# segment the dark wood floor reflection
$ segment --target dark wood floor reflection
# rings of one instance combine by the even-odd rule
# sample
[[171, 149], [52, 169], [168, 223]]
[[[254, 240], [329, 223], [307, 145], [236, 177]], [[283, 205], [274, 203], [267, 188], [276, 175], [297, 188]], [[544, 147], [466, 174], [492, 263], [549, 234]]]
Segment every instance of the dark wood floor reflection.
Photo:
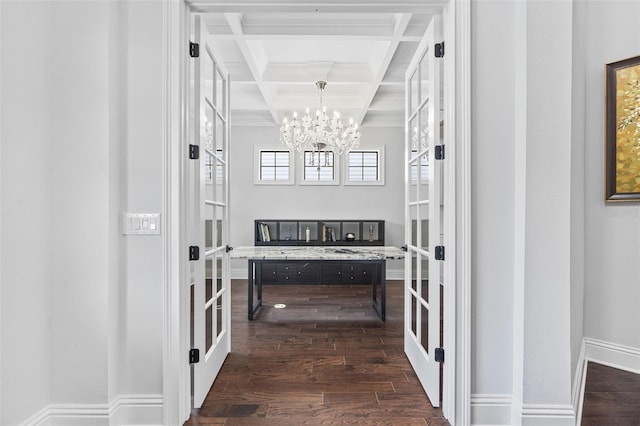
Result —
[[632, 373], [595, 363], [588, 362], [581, 426], [640, 426], [640, 374]]
[[[186, 425], [344, 425], [417, 425], [442, 426], [450, 424], [442, 417], [441, 410], [432, 407], [403, 352], [403, 303], [402, 282], [388, 282], [387, 321], [381, 322], [371, 306], [370, 286], [267, 286], [264, 291], [264, 306], [254, 321], [247, 321], [246, 281], [234, 281], [232, 288], [233, 310], [232, 349], [199, 414], [190, 418]], [[276, 303], [287, 304], [285, 309], [273, 308]]]

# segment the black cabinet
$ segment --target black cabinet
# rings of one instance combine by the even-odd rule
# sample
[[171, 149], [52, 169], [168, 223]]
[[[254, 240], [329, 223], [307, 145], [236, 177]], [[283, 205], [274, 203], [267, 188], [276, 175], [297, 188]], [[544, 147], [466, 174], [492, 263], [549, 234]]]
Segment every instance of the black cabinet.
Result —
[[368, 262], [329, 260], [325, 261], [305, 261], [301, 260], [289, 261], [268, 260], [256, 262], [257, 269], [256, 274], [263, 284], [323, 284], [327, 285], [344, 284], [371, 284], [374, 274], [374, 268], [379, 266]]

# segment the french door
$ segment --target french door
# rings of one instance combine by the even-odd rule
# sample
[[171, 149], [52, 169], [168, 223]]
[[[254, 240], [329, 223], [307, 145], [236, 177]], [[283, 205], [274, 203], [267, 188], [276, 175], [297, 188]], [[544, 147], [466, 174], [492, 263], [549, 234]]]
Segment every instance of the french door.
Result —
[[211, 46], [208, 33], [198, 14], [194, 15], [191, 69], [192, 86], [190, 108], [190, 139], [189, 160], [190, 180], [188, 192], [189, 204], [190, 265], [191, 311], [191, 379], [193, 408], [200, 408], [230, 349], [230, 292], [229, 259], [227, 248], [229, 221], [228, 201], [229, 187], [228, 180], [229, 110], [229, 80], [226, 68], [216, 57]]
[[405, 119], [405, 174], [405, 238], [407, 250], [405, 261], [405, 309], [404, 332], [405, 352], [433, 406], [440, 406], [440, 357], [444, 354], [441, 350], [441, 303], [442, 263], [439, 259], [445, 255], [442, 247], [443, 233], [442, 195], [443, 187], [442, 161], [438, 160], [444, 152], [441, 125], [441, 60], [435, 41], [440, 37], [441, 16], [435, 16], [432, 20], [410, 64], [405, 77], [406, 96]]

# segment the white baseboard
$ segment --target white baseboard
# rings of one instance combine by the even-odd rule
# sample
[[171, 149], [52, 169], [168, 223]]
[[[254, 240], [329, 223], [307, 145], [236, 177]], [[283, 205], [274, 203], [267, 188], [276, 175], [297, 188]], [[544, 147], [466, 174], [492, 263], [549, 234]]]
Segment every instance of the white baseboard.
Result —
[[123, 426], [132, 425], [163, 425], [163, 395], [119, 395], [109, 404], [54, 404], [47, 406], [23, 423], [24, 426], [107, 426], [114, 424]]
[[511, 425], [511, 416], [512, 396], [509, 394], [472, 394], [470, 399], [471, 411], [471, 425], [484, 426]]
[[574, 409], [571, 405], [556, 405], [534, 404], [524, 404], [522, 410], [522, 426], [576, 426], [576, 417]]
[[[386, 268], [386, 280], [404, 280], [404, 268]], [[231, 273], [231, 279], [246, 280], [248, 277], [248, 270], [245, 265], [245, 267], [232, 267], [230, 271]]]
[[587, 367], [587, 363], [585, 356], [586, 351], [584, 337], [583, 339], [574, 375], [574, 379], [572, 387], [572, 403], [576, 416], [576, 425], [580, 425], [581, 423], [582, 410], [583, 406]]
[[640, 374], [640, 349], [591, 338], [584, 338], [585, 354], [586, 361], [591, 361], [608, 366], [637, 374]]

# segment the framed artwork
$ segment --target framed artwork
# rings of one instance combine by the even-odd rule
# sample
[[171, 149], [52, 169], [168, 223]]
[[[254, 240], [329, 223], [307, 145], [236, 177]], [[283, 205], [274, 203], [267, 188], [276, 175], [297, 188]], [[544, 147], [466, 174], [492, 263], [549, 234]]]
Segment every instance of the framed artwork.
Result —
[[640, 201], [640, 56], [606, 64], [606, 111], [605, 134], [605, 201]]

